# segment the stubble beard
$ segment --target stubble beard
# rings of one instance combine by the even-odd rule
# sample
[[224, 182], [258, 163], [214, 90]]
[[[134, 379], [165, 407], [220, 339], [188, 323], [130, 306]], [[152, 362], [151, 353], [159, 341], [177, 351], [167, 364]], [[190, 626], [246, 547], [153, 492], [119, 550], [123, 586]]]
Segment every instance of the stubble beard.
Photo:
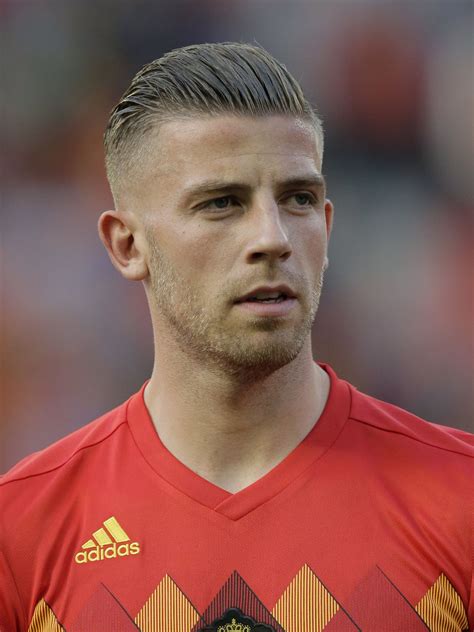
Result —
[[[246, 327], [234, 328], [226, 327], [216, 312], [211, 309], [185, 279], [179, 276], [173, 266], [163, 256], [153, 239], [149, 238], [150, 252], [150, 299], [156, 311], [165, 322], [167, 329], [184, 355], [189, 356], [210, 370], [220, 374], [224, 373], [246, 382], [264, 378], [291, 362], [298, 356], [311, 333], [311, 329], [317, 313], [323, 284], [324, 268], [310, 295], [309, 307], [305, 301], [300, 301], [300, 308], [304, 313], [303, 318], [292, 328], [285, 326], [273, 319], [264, 320], [256, 316]], [[260, 332], [269, 332], [268, 336]]]

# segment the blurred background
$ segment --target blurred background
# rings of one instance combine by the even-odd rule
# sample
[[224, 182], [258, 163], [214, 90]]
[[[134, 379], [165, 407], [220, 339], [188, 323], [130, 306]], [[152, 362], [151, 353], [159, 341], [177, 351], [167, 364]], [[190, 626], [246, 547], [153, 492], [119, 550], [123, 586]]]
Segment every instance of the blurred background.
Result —
[[153, 356], [152, 331], [142, 284], [124, 281], [112, 266], [96, 233], [98, 214], [112, 205], [103, 167], [102, 136], [110, 111], [139, 68], [168, 50], [191, 43], [232, 40], [258, 42], [289, 67], [321, 114], [327, 131], [324, 168], [337, 217], [330, 247], [330, 264], [313, 336], [316, 359], [330, 363], [338, 374], [370, 394], [403, 407], [431, 421], [473, 431], [474, 316], [473, 311], [473, 231], [474, 129], [473, 2], [461, 0], [364, 1], [182, 0], [130, 1], [104, 0], [0, 0], [1, 128], [1, 188], [2, 412], [0, 424], [0, 472], [29, 453], [42, 448], [127, 399], [151, 375]]

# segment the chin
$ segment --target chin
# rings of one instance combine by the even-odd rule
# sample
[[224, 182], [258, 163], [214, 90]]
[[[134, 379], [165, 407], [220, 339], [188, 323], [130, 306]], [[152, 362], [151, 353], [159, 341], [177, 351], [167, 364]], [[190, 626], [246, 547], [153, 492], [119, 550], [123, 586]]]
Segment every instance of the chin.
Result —
[[240, 345], [238, 349], [228, 350], [227, 354], [220, 354], [220, 360], [219, 365], [233, 375], [244, 376], [249, 379], [267, 376], [280, 369], [297, 358], [305, 342], [297, 340], [291, 343], [277, 342], [270, 343], [250, 344], [249, 343]]

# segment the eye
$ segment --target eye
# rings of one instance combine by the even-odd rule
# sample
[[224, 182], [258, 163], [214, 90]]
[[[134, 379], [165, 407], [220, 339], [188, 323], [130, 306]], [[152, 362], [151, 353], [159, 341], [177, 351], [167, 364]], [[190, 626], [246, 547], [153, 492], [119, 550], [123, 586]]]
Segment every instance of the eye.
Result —
[[232, 196], [221, 196], [223, 197], [216, 198], [204, 203], [202, 206], [203, 209], [213, 211], [228, 210], [235, 202], [235, 198]]
[[317, 201], [314, 195], [310, 193], [306, 192], [298, 192], [291, 195], [289, 199], [293, 198], [298, 206], [308, 206], [316, 203]]

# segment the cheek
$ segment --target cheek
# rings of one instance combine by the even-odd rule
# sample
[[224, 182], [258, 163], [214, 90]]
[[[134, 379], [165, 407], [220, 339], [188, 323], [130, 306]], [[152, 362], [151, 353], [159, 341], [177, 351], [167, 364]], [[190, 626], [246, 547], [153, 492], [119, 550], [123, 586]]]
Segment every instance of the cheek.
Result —
[[168, 232], [166, 242], [167, 254], [180, 274], [195, 290], [201, 288], [209, 294], [204, 288], [213, 287], [219, 287], [217, 276], [221, 279], [220, 284], [222, 284], [222, 275], [225, 270], [225, 263], [229, 257], [230, 242], [226, 244], [222, 237], [222, 231], [212, 230], [200, 223], [191, 226], [185, 226]]
[[202, 231], [195, 231], [193, 235], [182, 242], [182, 251], [190, 265], [194, 270], [196, 274], [203, 275], [214, 274], [225, 267], [225, 253], [230, 251], [226, 247], [222, 238], [222, 231], [216, 231], [204, 230]]
[[313, 265], [318, 264], [322, 264], [326, 255], [327, 249], [327, 239], [326, 226], [323, 220], [318, 220], [314, 222], [310, 226], [300, 227], [293, 246], [296, 251], [295, 253], [301, 256]]

